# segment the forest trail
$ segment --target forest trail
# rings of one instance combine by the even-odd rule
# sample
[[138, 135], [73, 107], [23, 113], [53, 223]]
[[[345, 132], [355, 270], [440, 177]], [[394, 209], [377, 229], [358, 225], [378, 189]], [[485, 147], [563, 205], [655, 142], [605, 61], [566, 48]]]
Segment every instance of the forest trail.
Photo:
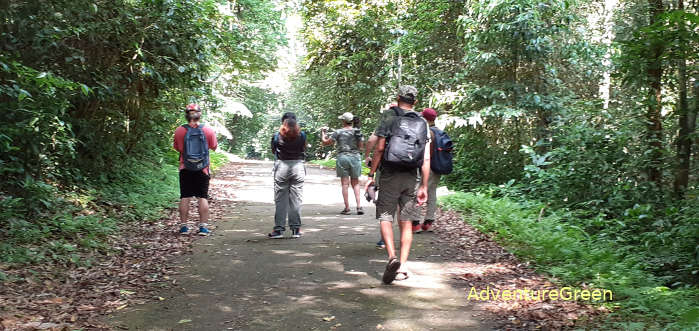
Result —
[[364, 205], [365, 215], [340, 215], [342, 200], [339, 183], [333, 170], [308, 166], [304, 190], [302, 239], [269, 240], [265, 236], [273, 226], [273, 199], [272, 162], [257, 161], [233, 163], [221, 169], [212, 180], [212, 214], [215, 219], [213, 236], [195, 240], [193, 254], [178, 257], [173, 261], [180, 270], [173, 287], [159, 294], [164, 300], [151, 302], [115, 313], [109, 320], [115, 329], [142, 330], [364, 330], [374, 329], [395, 330], [441, 330], [494, 329], [495, 325], [478, 301], [468, 301], [463, 282], [451, 276], [451, 270], [458, 270], [459, 264], [441, 254], [440, 242], [434, 233], [415, 234], [408, 267], [412, 274], [409, 279], [386, 286], [380, 282], [386, 261], [386, 252], [375, 247], [379, 232], [373, 205]]

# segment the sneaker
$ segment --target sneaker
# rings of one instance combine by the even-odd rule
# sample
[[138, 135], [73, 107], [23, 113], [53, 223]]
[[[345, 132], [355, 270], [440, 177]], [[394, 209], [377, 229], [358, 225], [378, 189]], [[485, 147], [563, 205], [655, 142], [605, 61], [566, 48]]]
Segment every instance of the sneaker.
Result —
[[412, 228], [412, 232], [414, 233], [418, 233], [422, 232], [422, 226], [418, 223], [413, 223]]
[[291, 238], [300, 238], [302, 234], [301, 233], [300, 229], [292, 229], [292, 233]]
[[343, 209], [340, 213], [340, 214], [345, 215], [350, 215], [351, 213], [352, 212], [348, 209]]
[[190, 230], [186, 225], [182, 225], [179, 231], [179, 233], [184, 235], [189, 234], [190, 234]]
[[433, 222], [434, 221], [425, 221], [422, 226], [422, 231], [429, 232], [433, 232], [432, 228]]
[[357, 215], [363, 215], [364, 213], [363, 208], [361, 207], [357, 207]]
[[376, 243], [376, 247], [382, 249], [386, 247], [385, 242], [384, 243], [383, 239], [381, 239]]
[[211, 234], [210, 230], [203, 225], [200, 225], [198, 232], [199, 235], [206, 236]]
[[283, 233], [279, 231], [275, 230], [274, 231], [268, 234], [268, 238], [271, 239], [280, 239], [284, 237]]

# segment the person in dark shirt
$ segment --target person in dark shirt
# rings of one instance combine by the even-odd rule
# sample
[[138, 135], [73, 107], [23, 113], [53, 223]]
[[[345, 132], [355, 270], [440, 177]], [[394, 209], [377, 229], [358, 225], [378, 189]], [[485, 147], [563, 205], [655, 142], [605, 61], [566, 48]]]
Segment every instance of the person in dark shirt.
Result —
[[288, 112], [281, 117], [282, 124], [278, 132], [273, 135], [271, 146], [275, 159], [273, 171], [274, 177], [275, 203], [275, 225], [273, 231], [267, 235], [269, 239], [279, 239], [284, 237], [285, 226], [288, 222], [292, 238], [300, 238], [301, 219], [300, 215], [303, 191], [303, 185], [306, 172], [304, 162], [306, 143], [306, 135], [300, 129], [294, 113]]

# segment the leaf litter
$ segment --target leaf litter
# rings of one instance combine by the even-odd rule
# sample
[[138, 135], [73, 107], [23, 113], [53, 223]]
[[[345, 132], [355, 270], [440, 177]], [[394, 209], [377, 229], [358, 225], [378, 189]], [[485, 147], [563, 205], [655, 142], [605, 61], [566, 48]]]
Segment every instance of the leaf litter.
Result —
[[[149, 222], [145, 221], [122, 223], [116, 235], [111, 235], [107, 240], [111, 247], [108, 253], [90, 252], [81, 254], [80, 265], [54, 262], [24, 266], [11, 266], [0, 264], [0, 271], [6, 275], [6, 280], [0, 283], [0, 330], [72, 330], [80, 328], [94, 330], [109, 330], [114, 329], [105, 322], [105, 316], [112, 312], [150, 301], [161, 301], [166, 299], [154, 295], [155, 291], [175, 285], [176, 281], [172, 276], [178, 273], [180, 268], [171, 262], [174, 257], [192, 252], [193, 242], [204, 238], [196, 235], [182, 235], [178, 233], [180, 222], [175, 204], [160, 220]], [[230, 163], [217, 170], [214, 180], [222, 177], [228, 180], [211, 186], [210, 210], [211, 220], [221, 220], [226, 210], [232, 209], [234, 195], [230, 182], [236, 175], [240, 164]], [[197, 220], [198, 216], [193, 202], [190, 211], [190, 219]], [[189, 227], [195, 227], [197, 222], [189, 221]], [[182, 320], [182, 324], [190, 320]]]
[[[533, 291], [548, 289], [560, 289], [564, 287], [553, 284], [556, 280], [537, 273], [529, 263], [521, 261], [488, 236], [464, 221], [464, 216], [454, 211], [439, 210], [434, 231], [439, 239], [438, 243], [443, 249], [441, 255], [457, 262], [458, 267], [448, 271], [456, 286], [464, 288], [464, 296], [468, 296], [473, 287], [479, 292], [487, 288], [512, 291], [528, 289]], [[593, 324], [595, 319], [607, 312], [607, 308], [577, 301], [553, 300], [522, 300], [495, 300], [478, 301], [489, 314], [487, 318], [500, 324], [499, 329], [512, 330], [558, 330], [585, 327]]]

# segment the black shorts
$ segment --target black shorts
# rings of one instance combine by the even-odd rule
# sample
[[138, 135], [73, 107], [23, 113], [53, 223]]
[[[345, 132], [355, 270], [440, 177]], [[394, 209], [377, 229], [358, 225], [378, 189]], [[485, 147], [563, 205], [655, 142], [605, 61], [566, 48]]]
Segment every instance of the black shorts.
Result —
[[195, 171], [184, 169], [179, 171], [180, 195], [180, 199], [192, 197], [203, 198], [208, 198], [208, 191], [210, 176], [204, 173], [203, 170]]

